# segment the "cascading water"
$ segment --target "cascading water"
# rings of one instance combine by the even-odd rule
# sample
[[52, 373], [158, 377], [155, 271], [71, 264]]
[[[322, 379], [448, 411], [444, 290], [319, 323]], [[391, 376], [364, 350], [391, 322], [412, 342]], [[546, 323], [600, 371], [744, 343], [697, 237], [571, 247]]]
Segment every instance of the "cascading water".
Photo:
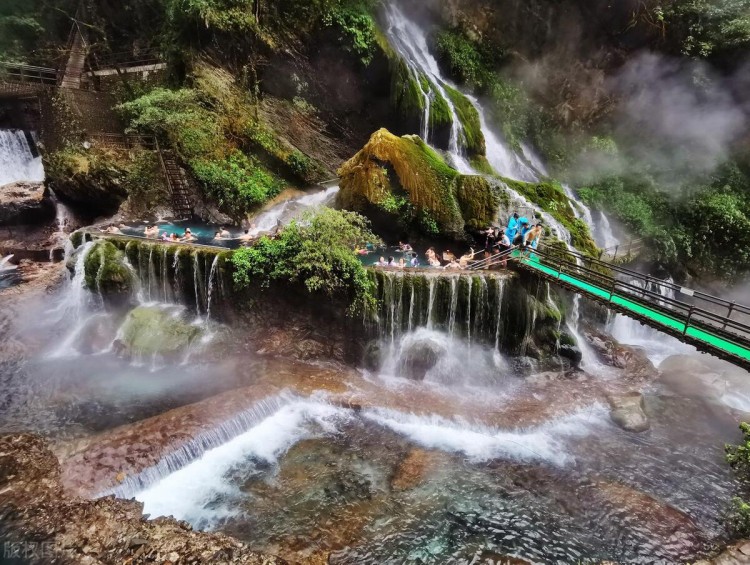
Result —
[[424, 94], [425, 108], [421, 135], [428, 144], [431, 140], [431, 133], [429, 127], [431, 106], [430, 97], [440, 96], [447, 105], [452, 120], [449, 144], [449, 153], [453, 166], [460, 172], [466, 174], [475, 173], [462, 151], [461, 140], [464, 135], [463, 127], [455, 107], [445, 88], [454, 86], [442, 75], [437, 61], [430, 52], [426, 35], [422, 29], [406, 17], [394, 1], [385, 6], [386, 28], [386, 35], [393, 46], [409, 67], [417, 84], [423, 85], [423, 78], [429, 82], [431, 92]]
[[[56, 248], [65, 247], [68, 241], [68, 227], [71, 217], [70, 211], [66, 205], [59, 200], [53, 190], [49, 189], [51, 199], [54, 204], [56, 212], [56, 219], [55, 217], [56, 229], [52, 236], [52, 245], [50, 248], [50, 261], [54, 260]], [[65, 254], [69, 253], [69, 249], [67, 249]]]
[[9, 255], [4, 257], [0, 257], [0, 289], [9, 286], [15, 282], [17, 271], [17, 266], [9, 262], [13, 257], [13, 255]]
[[207, 302], [206, 315], [206, 322], [210, 321], [211, 315], [212, 299], [218, 285], [217, 276], [218, 271], [219, 255], [216, 255], [211, 265], [208, 280]]
[[280, 225], [285, 225], [303, 215], [305, 211], [320, 206], [328, 206], [333, 203], [335, 197], [339, 190], [339, 186], [335, 185], [316, 192], [287, 200], [278, 204], [259, 214], [250, 221], [254, 226], [248, 231], [252, 235], [256, 235], [268, 232]]
[[44, 182], [45, 176], [41, 156], [35, 156], [24, 132], [20, 130], [0, 130], [0, 186], [20, 181], [35, 182]]
[[[677, 354], [686, 354], [695, 352], [695, 348], [639, 322], [621, 314], [616, 314], [610, 324], [609, 331], [614, 338], [624, 344], [637, 346], [643, 348], [651, 361], [657, 366], [667, 357]], [[639, 288], [645, 288], [666, 298], [676, 299], [675, 291], [666, 285], [658, 284], [662, 281], [655, 281], [648, 286], [641, 280], [635, 279], [628, 282]], [[669, 278], [664, 281], [670, 285], [674, 281]]]

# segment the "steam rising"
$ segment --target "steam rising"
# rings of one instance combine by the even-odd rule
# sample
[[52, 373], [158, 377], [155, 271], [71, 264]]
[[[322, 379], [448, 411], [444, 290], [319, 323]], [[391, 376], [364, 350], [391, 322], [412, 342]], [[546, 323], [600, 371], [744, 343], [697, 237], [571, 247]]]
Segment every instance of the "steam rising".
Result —
[[670, 185], [712, 171], [727, 159], [733, 146], [747, 129], [748, 116], [738, 95], [742, 90], [736, 88], [740, 77], [719, 77], [706, 63], [673, 59], [651, 53], [643, 53], [628, 62], [618, 74], [609, 81], [608, 88], [621, 100], [613, 117], [612, 135], [620, 147], [619, 153], [615, 154], [599, 151], [587, 151], [577, 167], [584, 180], [591, 181], [608, 174], [620, 174], [635, 166], [656, 175], [661, 184]]

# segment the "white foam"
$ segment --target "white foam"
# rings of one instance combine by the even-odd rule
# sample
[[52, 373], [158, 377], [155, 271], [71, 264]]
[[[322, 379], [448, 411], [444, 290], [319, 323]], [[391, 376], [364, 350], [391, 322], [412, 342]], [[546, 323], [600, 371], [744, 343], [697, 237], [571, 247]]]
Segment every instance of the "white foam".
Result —
[[449, 419], [438, 416], [420, 416], [383, 409], [375, 409], [364, 412], [365, 417], [402, 435], [427, 448], [462, 453], [474, 463], [500, 458], [522, 461], [541, 461], [562, 467], [572, 463], [575, 459], [565, 446], [565, 439], [589, 435], [598, 427], [605, 425], [607, 412], [602, 406], [597, 404], [572, 414], [557, 419], [533, 428], [506, 430]]
[[45, 177], [41, 156], [34, 157], [23, 130], [0, 130], [0, 186], [20, 181], [43, 182]]
[[300, 401], [285, 406], [246, 432], [217, 447], [206, 452], [199, 458], [177, 471], [167, 476], [136, 495], [136, 499], [144, 503], [144, 512], [154, 516], [173, 516], [178, 519], [186, 520], [200, 527], [210, 527], [226, 516], [237, 512], [237, 505], [217, 503], [220, 499], [238, 495], [238, 489], [226, 475], [238, 464], [253, 458], [273, 464], [296, 442], [319, 433], [333, 433], [341, 419], [347, 416], [348, 411], [322, 403], [307, 401]]

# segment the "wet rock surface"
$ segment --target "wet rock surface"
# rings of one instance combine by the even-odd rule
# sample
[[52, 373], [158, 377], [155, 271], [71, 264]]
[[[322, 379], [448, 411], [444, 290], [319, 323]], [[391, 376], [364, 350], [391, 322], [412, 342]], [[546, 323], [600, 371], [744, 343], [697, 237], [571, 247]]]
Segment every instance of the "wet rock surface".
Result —
[[611, 409], [610, 416], [613, 422], [625, 430], [632, 432], [642, 432], [647, 430], [650, 426], [648, 418], [644, 411], [643, 396], [637, 392], [629, 392], [624, 394], [611, 394], [607, 396]]
[[21, 181], [0, 186], [0, 225], [15, 223], [30, 223], [44, 221], [54, 217], [55, 212], [54, 207], [49, 200], [45, 198], [45, 187], [43, 182], [32, 182]]
[[[3, 493], [0, 503], [3, 519], [0, 531], [5, 539], [13, 543], [28, 556], [31, 563], [47, 563], [52, 562], [84, 564], [115, 563], [218, 563], [263, 564], [286, 563], [282, 559], [252, 552], [242, 543], [226, 535], [193, 531], [190, 525], [170, 518], [144, 519], [141, 503], [108, 497], [96, 500], [85, 500], [68, 495], [61, 485], [60, 468], [57, 460], [41, 437], [29, 434], [0, 436], [0, 489]], [[30, 539], [35, 544], [31, 553]]]

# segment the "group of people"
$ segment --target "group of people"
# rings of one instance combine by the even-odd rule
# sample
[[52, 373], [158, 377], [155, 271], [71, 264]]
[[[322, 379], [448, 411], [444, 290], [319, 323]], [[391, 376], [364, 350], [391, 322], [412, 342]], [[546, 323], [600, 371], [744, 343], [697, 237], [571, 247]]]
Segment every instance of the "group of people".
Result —
[[[485, 259], [496, 253], [503, 253], [508, 251], [512, 248], [518, 248], [524, 251], [532, 249], [536, 249], [544, 232], [543, 222], [539, 221], [533, 227], [526, 217], [521, 217], [518, 213], [514, 213], [510, 218], [506, 228], [490, 227], [484, 232], [486, 236], [485, 245]], [[503, 267], [507, 262], [503, 260]]]

